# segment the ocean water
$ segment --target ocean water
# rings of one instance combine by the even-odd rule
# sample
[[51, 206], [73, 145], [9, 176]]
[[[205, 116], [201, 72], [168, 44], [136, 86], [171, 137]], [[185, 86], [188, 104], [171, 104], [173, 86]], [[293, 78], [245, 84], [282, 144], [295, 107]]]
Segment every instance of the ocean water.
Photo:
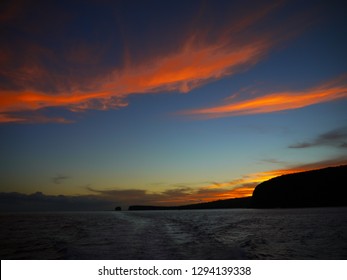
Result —
[[236, 209], [202, 210], [95, 212], [7, 213], [0, 214], [1, 231], [0, 236], [0, 259], [192, 259], [347, 259], [347, 208], [311, 208], [309, 209]]

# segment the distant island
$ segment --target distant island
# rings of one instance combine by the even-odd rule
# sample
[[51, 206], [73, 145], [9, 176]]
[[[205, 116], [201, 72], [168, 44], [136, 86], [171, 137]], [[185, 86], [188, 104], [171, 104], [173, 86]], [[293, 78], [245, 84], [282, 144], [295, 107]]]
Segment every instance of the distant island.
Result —
[[347, 165], [332, 167], [284, 175], [273, 178], [257, 185], [253, 193], [252, 197], [238, 198], [214, 201], [210, 202], [177, 206], [153, 206], [139, 205], [129, 206], [129, 210], [175, 210], [198, 209], [211, 209], [234, 208], [288, 208], [311, 207], [330, 207], [347, 206]]
[[249, 208], [251, 205], [251, 197], [246, 197], [244, 198], [240, 198], [221, 200], [203, 203], [192, 204], [179, 206], [149, 206], [141, 205], [129, 206], [129, 210], [177, 210], [200, 209], [209, 209], [232, 208]]

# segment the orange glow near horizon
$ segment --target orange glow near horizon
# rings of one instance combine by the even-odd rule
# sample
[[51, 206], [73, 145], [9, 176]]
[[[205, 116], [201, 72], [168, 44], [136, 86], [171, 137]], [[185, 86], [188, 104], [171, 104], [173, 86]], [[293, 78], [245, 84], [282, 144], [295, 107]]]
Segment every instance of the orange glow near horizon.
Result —
[[[178, 196], [166, 197], [161, 197], [156, 202], [161, 205], [181, 205], [197, 203], [210, 202], [220, 200], [238, 198], [251, 197], [256, 186], [263, 182], [279, 176], [289, 174], [323, 168], [330, 166], [330, 164], [321, 163], [323, 164], [311, 164], [285, 169], [280, 169], [261, 172], [247, 175], [240, 179], [221, 183], [213, 183], [209, 185], [201, 187], [194, 191], [190, 191], [189, 193], [182, 193]], [[347, 164], [346, 160], [340, 162], [336, 162], [335, 166], [342, 164]]]
[[245, 176], [241, 179], [228, 182], [219, 183], [215, 183], [205, 186], [200, 187], [196, 190], [181, 194], [179, 196], [167, 197], [164, 196], [155, 202], [161, 205], [183, 205], [192, 203], [201, 203], [214, 201], [219, 200], [238, 198], [251, 197], [256, 186], [257, 185], [262, 182], [270, 179], [277, 176], [295, 172], [292, 168], [291, 170], [278, 170], [258, 173]]

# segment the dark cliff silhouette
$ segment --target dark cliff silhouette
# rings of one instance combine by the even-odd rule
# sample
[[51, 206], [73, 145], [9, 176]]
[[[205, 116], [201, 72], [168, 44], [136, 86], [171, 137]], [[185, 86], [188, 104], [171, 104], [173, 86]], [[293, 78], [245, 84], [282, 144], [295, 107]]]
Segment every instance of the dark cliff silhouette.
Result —
[[284, 175], [273, 178], [258, 185], [253, 192], [252, 201], [252, 207], [257, 208], [277, 208], [312, 207], [324, 207], [347, 206], [347, 165], [336, 167], [330, 167], [322, 169], [308, 171]]
[[117, 206], [116, 208], [115, 206], [115, 211], [121, 211], [123, 209], [119, 206]]

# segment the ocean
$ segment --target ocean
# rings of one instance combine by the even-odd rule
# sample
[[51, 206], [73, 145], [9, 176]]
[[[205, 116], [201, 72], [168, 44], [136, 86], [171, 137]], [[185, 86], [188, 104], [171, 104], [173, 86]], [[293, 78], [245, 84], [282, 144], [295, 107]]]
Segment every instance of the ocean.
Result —
[[0, 259], [62, 259], [66, 260], [77, 259], [115, 259], [139, 259], [182, 259], [186, 260], [193, 259], [203, 260], [216, 259], [347, 259], [347, 208], [337, 208], [275, 209], [232, 209], [198, 210], [143, 211], [67, 212], [0, 213], [1, 232], [0, 237]]

